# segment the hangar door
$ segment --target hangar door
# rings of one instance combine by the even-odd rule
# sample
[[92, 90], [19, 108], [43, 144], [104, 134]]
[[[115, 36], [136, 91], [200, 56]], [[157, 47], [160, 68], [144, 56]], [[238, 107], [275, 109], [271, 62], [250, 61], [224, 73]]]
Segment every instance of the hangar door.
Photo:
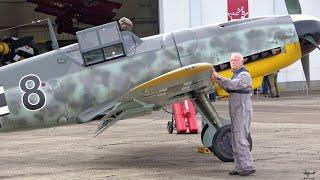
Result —
[[117, 14], [116, 15], [114, 19], [119, 19], [124, 16], [127, 17], [132, 20], [134, 25], [133, 30], [133, 31], [137, 36], [141, 37], [145, 37], [153, 35], [159, 34], [159, 30], [158, 5], [158, 0], [114, 0], [114, 2], [118, 2], [122, 4], [120, 9], [113, 11]]

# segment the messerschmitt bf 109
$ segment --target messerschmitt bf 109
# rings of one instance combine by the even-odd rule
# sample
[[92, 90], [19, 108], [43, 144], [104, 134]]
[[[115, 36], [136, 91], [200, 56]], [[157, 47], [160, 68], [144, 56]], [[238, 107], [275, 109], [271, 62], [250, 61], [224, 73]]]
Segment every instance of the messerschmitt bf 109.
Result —
[[[260, 86], [264, 75], [288, 66], [302, 58], [308, 85], [310, 84], [308, 54], [320, 44], [320, 21], [313, 17], [302, 15], [288, 15], [253, 18], [189, 29], [147, 37], [141, 39], [131, 32], [119, 30], [118, 24], [114, 22], [77, 32], [78, 43], [59, 48], [51, 27], [51, 33], [54, 50], [31, 58], [1, 67], [0, 85], [0, 131], [5, 132], [24, 129], [44, 128], [75, 123], [85, 123], [98, 118], [102, 119], [96, 131], [97, 135], [116, 122], [121, 120], [144, 115], [160, 109], [165, 105], [188, 98], [192, 99], [208, 125], [202, 131], [202, 141], [211, 141], [211, 145], [216, 155], [223, 161], [233, 161], [232, 152], [229, 141], [230, 137], [226, 131], [219, 131], [223, 126], [228, 126], [216, 112], [214, 107], [210, 102], [206, 94], [213, 89], [211, 79], [212, 67], [224, 76], [231, 76], [229, 57], [231, 52], [239, 52], [245, 56], [245, 65], [253, 79], [253, 89]], [[298, 13], [300, 8], [299, 1], [288, 1], [287, 7], [289, 12]], [[9, 52], [10, 45], [3, 42], [0, 46], [0, 53]], [[215, 91], [220, 95], [226, 93], [216, 85]], [[216, 129], [219, 136], [212, 136]]]

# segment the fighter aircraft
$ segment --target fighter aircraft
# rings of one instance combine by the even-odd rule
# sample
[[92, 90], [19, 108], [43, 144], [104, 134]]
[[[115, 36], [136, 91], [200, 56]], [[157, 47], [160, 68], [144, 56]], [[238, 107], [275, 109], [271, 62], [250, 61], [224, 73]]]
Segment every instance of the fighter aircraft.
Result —
[[[54, 50], [16, 63], [1, 67], [0, 85], [0, 131], [5, 132], [17, 130], [37, 128], [44, 128], [75, 123], [86, 123], [98, 118], [101, 119], [96, 132], [97, 135], [113, 124], [120, 120], [144, 115], [160, 109], [165, 105], [188, 98], [194, 101], [198, 110], [206, 120], [208, 126], [202, 130], [202, 142], [209, 141], [216, 155], [223, 161], [233, 161], [230, 143], [230, 125], [218, 115], [206, 94], [212, 91], [213, 87], [210, 76], [213, 67], [224, 76], [230, 77], [232, 73], [229, 65], [229, 57], [231, 52], [238, 52], [244, 55], [246, 60], [245, 65], [252, 75], [254, 89], [260, 86], [264, 75], [288, 66], [301, 58], [304, 65], [308, 67], [308, 54], [320, 44], [320, 21], [314, 17], [302, 15], [288, 15], [281, 16], [259, 17], [188, 29], [144, 38], [140, 38], [128, 31], [119, 31], [118, 23], [114, 22], [77, 32], [78, 43], [59, 49], [52, 27], [50, 28]], [[289, 13], [300, 8], [299, 1], [289, 1], [296, 3], [288, 4]], [[216, 92], [220, 95], [226, 92], [216, 86]], [[309, 85], [309, 70], [305, 67], [308, 83]]]

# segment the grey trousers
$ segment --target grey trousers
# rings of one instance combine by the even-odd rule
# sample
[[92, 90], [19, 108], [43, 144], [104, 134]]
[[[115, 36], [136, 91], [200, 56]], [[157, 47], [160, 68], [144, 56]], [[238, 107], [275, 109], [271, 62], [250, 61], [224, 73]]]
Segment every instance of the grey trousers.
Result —
[[235, 171], [241, 172], [245, 170], [254, 170], [255, 168], [252, 155], [250, 151], [250, 147], [249, 143], [247, 139], [252, 118], [253, 113], [252, 104], [250, 97], [239, 98], [233, 99], [231, 94], [229, 98], [229, 107], [231, 120], [232, 142], [233, 155], [234, 159], [235, 167]]

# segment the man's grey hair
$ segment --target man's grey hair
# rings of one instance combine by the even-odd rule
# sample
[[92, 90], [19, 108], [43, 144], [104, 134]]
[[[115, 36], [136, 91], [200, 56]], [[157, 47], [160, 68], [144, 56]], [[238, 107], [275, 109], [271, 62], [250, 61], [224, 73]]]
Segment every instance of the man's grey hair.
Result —
[[231, 54], [231, 58], [229, 59], [235, 58], [236, 59], [240, 59], [242, 61], [242, 65], [244, 62], [244, 58], [240, 53], [236, 52], [232, 53]]

